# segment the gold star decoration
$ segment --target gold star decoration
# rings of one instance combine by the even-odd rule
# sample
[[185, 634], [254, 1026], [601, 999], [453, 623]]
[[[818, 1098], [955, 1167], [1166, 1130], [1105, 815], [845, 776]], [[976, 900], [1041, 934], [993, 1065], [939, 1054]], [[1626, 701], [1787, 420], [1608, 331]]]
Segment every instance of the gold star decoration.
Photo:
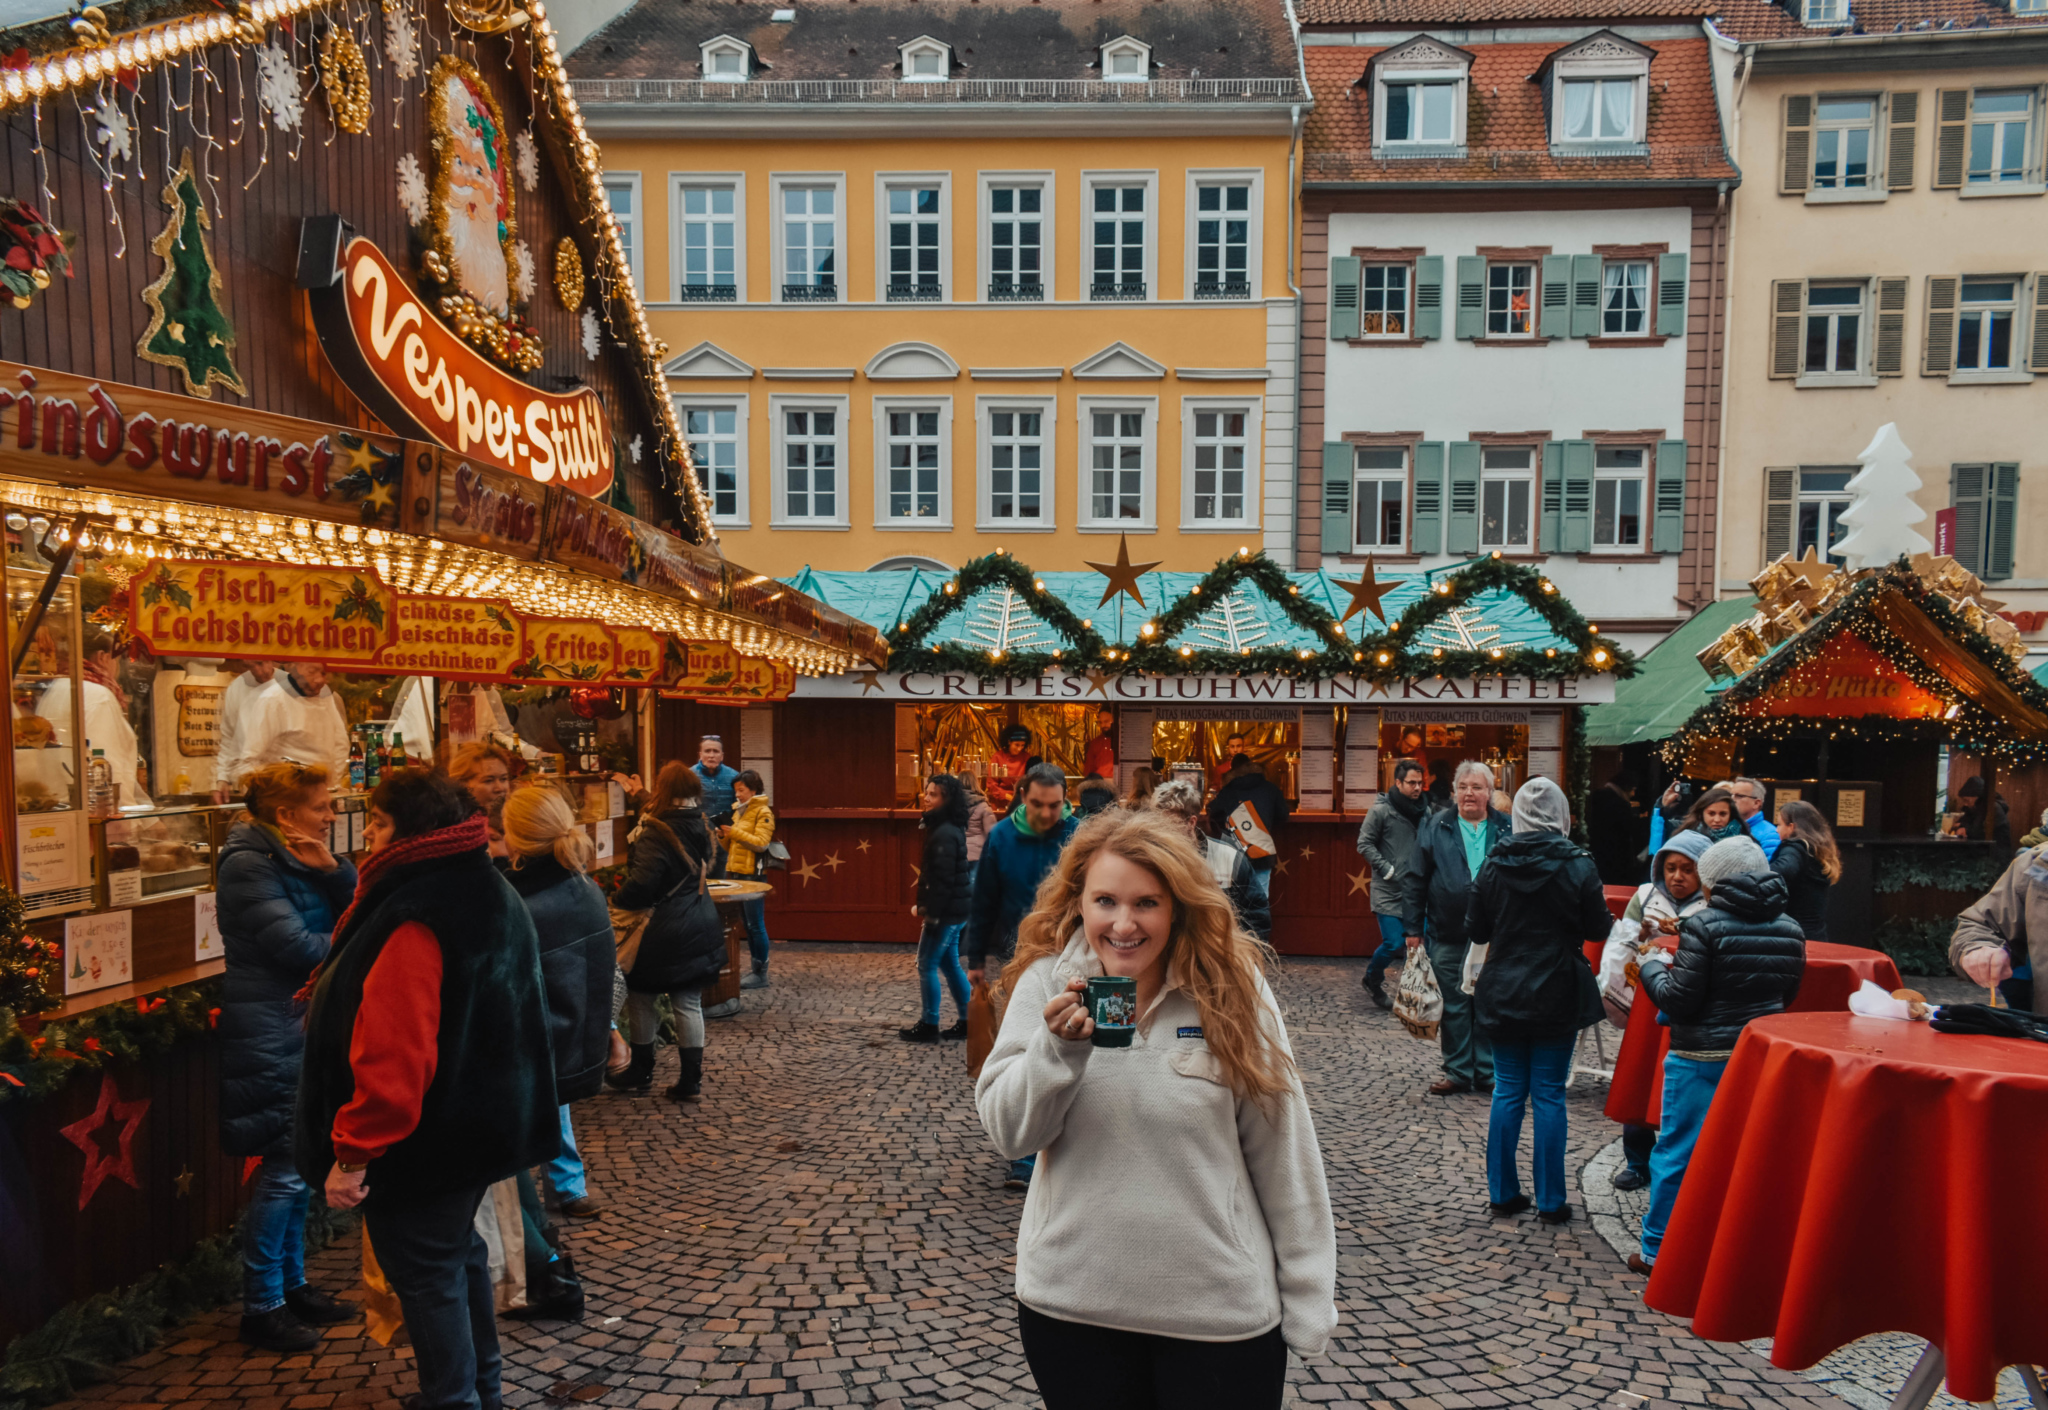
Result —
[[394, 508], [395, 504], [394, 488], [386, 484], [374, 484], [364, 497], [363, 503], [365, 507], [380, 513]]
[[1314, 849], [1308, 846], [1304, 846], [1299, 849], [1299, 856], [1305, 861], [1313, 857], [1314, 853]]
[[802, 880], [807, 888], [810, 882], [819, 877], [818, 867], [805, 858], [792, 873]]
[[836, 870], [845, 864], [838, 854], [835, 852], [827, 855], [823, 865], [831, 867], [836, 874]]
[[1286, 874], [1288, 869], [1289, 863], [1285, 858], [1276, 860], [1274, 869], [1281, 874]]
[[1138, 586], [1138, 579], [1144, 573], [1160, 566], [1159, 562], [1132, 564], [1128, 552], [1127, 536], [1120, 534], [1117, 559], [1114, 565], [1084, 561], [1086, 566], [1104, 575], [1107, 580], [1104, 592], [1097, 608], [1107, 604], [1119, 594], [1128, 596], [1142, 608], [1146, 605]]
[[182, 344], [184, 340], [184, 329], [182, 324], [173, 322], [166, 325], [166, 332], [172, 341]]
[[863, 838], [856, 841], [857, 850], [864, 854], [869, 850], [872, 844], [868, 839]]
[[172, 1178], [177, 1190], [178, 1197], [183, 1198], [190, 1194], [191, 1185], [195, 1177], [193, 1172], [188, 1168], [181, 1168], [179, 1174]]
[[1362, 871], [1348, 875], [1351, 890], [1346, 894], [1369, 894], [1369, 879], [1366, 872]]
[[871, 691], [878, 693], [887, 693], [879, 681], [879, 671], [870, 669], [857, 672], [861, 684], [863, 697]]
[[917, 864], [911, 864], [911, 869], [913, 873], [913, 882], [916, 883], [921, 879], [921, 867]]
[[1090, 667], [1084, 673], [1089, 683], [1090, 692], [1107, 699], [1106, 686], [1111, 678], [1109, 673], [1095, 667]]
[[1355, 583], [1333, 578], [1335, 585], [1343, 588], [1350, 594], [1350, 603], [1340, 618], [1340, 622], [1348, 621], [1350, 617], [1368, 609], [1386, 625], [1387, 621], [1380, 599], [1394, 588], [1395, 582], [1380, 583], [1376, 578], [1374, 559], [1368, 554], [1361, 579]]
[[380, 457], [366, 437], [357, 437], [354, 445], [349, 447], [344, 440], [344, 448], [347, 457], [346, 472], [360, 471], [373, 472]]

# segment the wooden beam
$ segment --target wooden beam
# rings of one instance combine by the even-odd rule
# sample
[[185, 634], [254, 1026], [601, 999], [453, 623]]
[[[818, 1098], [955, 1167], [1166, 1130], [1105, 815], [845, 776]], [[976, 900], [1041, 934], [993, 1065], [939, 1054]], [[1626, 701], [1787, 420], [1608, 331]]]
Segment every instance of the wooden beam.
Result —
[[1986, 662], [1939, 630], [1919, 608], [1894, 591], [1880, 595], [1870, 608], [1877, 620], [1945, 681], [2009, 727], [2013, 738], [2048, 736], [2048, 717], [2028, 704]]

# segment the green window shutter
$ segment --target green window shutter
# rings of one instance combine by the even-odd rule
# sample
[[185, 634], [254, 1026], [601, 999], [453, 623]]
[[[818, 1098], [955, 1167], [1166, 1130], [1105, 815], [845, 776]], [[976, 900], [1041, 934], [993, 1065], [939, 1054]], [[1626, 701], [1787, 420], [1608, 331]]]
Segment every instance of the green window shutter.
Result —
[[1888, 190], [1910, 190], [1914, 185], [1917, 148], [1917, 120], [1919, 92], [1915, 90], [1890, 93], [1887, 105], [1887, 126], [1885, 183]]
[[1953, 371], [1956, 313], [1960, 281], [1954, 276], [1927, 276], [1927, 301], [1923, 329], [1923, 375], [1946, 377]]
[[1807, 191], [1810, 179], [1813, 105], [1812, 95], [1785, 95], [1783, 102], [1783, 142], [1781, 156], [1781, 194], [1798, 194]]
[[1330, 260], [1330, 290], [1329, 337], [1333, 340], [1349, 340], [1360, 336], [1360, 259], [1349, 256], [1337, 256]]
[[1661, 440], [1657, 445], [1653, 494], [1654, 511], [1652, 549], [1658, 553], [1675, 553], [1683, 550], [1685, 500], [1687, 465], [1687, 443], [1682, 440]]
[[1990, 466], [1983, 576], [1986, 580], [2002, 580], [2013, 576], [2016, 525], [2018, 465], [2014, 462]]
[[1457, 256], [1456, 261], [1456, 279], [1458, 291], [1458, 301], [1455, 318], [1455, 336], [1459, 339], [1476, 339], [1483, 336], [1485, 324], [1485, 295], [1486, 261], [1479, 256]]
[[1571, 324], [1571, 336], [1581, 338], [1598, 337], [1601, 331], [1601, 301], [1604, 270], [1604, 259], [1597, 255], [1578, 255], [1573, 257]]
[[1936, 151], [1932, 189], [1957, 189], [1962, 186], [1969, 126], [1971, 95], [1968, 89], [1936, 90]]
[[1562, 443], [1563, 503], [1558, 552], [1583, 553], [1591, 551], [1591, 526], [1595, 455], [1593, 442], [1586, 440], [1567, 440]]
[[1414, 470], [1412, 529], [1410, 551], [1419, 555], [1432, 555], [1441, 551], [1445, 458], [1445, 442], [1423, 441], [1416, 445], [1413, 456]]
[[1541, 513], [1539, 527], [1539, 549], [1544, 552], [1555, 551], [1561, 537], [1562, 507], [1562, 444], [1555, 441], [1548, 441], [1542, 447]]
[[1877, 294], [1873, 363], [1875, 375], [1882, 377], [1903, 376], [1905, 316], [1910, 280], [1905, 276], [1880, 277], [1876, 282]]
[[1566, 338], [1570, 336], [1571, 255], [1550, 255], [1543, 258], [1541, 268], [1542, 296], [1539, 332], [1543, 338]]
[[1433, 340], [1442, 338], [1444, 263], [1442, 256], [1426, 255], [1417, 258], [1414, 265], [1415, 296], [1414, 333], [1418, 339]]
[[1664, 254], [1657, 259], [1657, 308], [1656, 331], [1659, 336], [1682, 337], [1686, 334], [1686, 312], [1688, 288], [1688, 256], [1683, 254]]
[[1793, 547], [1799, 473], [1797, 467], [1765, 467], [1764, 562], [1769, 565], [1790, 553]]
[[1955, 510], [1955, 542], [1953, 558], [1972, 573], [1984, 576], [1984, 553], [1988, 466], [1956, 464], [1951, 466], [1950, 487], [1950, 507]]
[[1347, 442], [1324, 442], [1321, 499], [1321, 552], [1327, 557], [1350, 553], [1355, 543], [1352, 532], [1353, 476], [1354, 453]]
[[2034, 274], [2032, 282], [2032, 312], [2028, 367], [2034, 373], [2048, 373], [2048, 270]]
[[1449, 442], [1449, 507], [1445, 551], [1453, 555], [1473, 555], [1479, 551], [1479, 510], [1482, 447], [1478, 442]]

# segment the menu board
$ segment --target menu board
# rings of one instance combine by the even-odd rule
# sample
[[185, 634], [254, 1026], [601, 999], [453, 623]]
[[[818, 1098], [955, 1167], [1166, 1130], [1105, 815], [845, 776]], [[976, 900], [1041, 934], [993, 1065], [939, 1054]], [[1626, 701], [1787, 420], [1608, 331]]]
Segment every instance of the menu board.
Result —
[[1308, 707], [1302, 711], [1300, 741], [1299, 808], [1311, 811], [1329, 811], [1333, 806], [1334, 767], [1334, 712], [1327, 708]]

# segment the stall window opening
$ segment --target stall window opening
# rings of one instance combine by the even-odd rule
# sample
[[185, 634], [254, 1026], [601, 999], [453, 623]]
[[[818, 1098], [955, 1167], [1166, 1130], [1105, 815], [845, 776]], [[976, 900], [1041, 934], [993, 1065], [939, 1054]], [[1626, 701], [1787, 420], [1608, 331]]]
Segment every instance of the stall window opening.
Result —
[[1482, 456], [1480, 545], [1483, 549], [1526, 550], [1533, 548], [1531, 507], [1533, 451], [1526, 447], [1486, 447]]
[[1368, 550], [1400, 551], [1405, 543], [1404, 507], [1408, 475], [1408, 452], [1405, 448], [1361, 447], [1355, 451], [1355, 547]]

